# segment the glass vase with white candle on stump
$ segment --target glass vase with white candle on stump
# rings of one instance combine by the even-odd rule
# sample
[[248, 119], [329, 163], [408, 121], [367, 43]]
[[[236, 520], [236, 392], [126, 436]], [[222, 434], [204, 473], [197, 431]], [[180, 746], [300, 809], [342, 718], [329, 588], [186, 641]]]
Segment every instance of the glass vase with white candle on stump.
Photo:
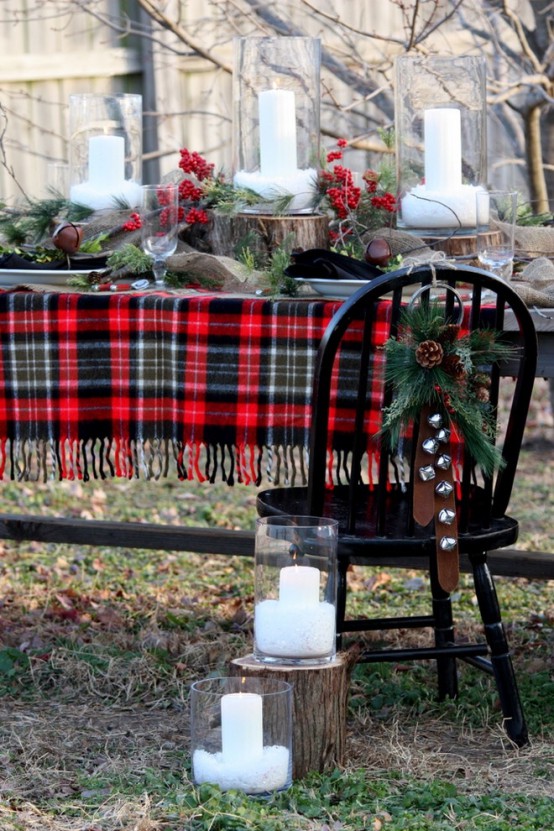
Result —
[[406, 55], [396, 58], [395, 107], [395, 121], [398, 198], [397, 226], [423, 237], [476, 234], [476, 195], [486, 181], [486, 101], [485, 92], [486, 66], [484, 57], [466, 56], [455, 57]]
[[261, 662], [285, 665], [319, 665], [332, 661], [336, 654], [336, 562], [338, 523], [332, 519], [304, 516], [271, 516], [259, 518], [256, 523], [255, 558], [254, 658]]
[[290, 684], [278, 679], [263, 677], [220, 677], [197, 681], [191, 685], [191, 750], [193, 779], [196, 784], [208, 783], [217, 785], [223, 790], [238, 789], [250, 794], [267, 794], [290, 787], [292, 778], [292, 689]]
[[142, 172], [142, 96], [134, 94], [116, 94], [100, 95], [92, 93], [72, 94], [69, 99], [69, 149], [70, 187], [69, 194], [71, 201], [89, 207], [95, 211], [138, 207], [140, 203]]
[[320, 43], [318, 39], [302, 37], [249, 37], [235, 39], [233, 84], [233, 166], [235, 187], [251, 190], [264, 200], [244, 208], [245, 212], [274, 213], [277, 207], [279, 213], [312, 213], [315, 209], [319, 160], [320, 114]]

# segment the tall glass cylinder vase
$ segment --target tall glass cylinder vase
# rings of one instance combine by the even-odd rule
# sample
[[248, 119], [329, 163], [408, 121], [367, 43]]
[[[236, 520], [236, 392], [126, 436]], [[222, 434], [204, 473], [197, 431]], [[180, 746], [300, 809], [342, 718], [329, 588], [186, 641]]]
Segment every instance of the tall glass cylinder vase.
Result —
[[141, 198], [142, 162], [142, 96], [135, 94], [103, 94], [86, 93], [71, 95], [69, 101], [69, 130], [70, 200], [96, 210], [105, 210], [139, 206]]
[[312, 213], [315, 209], [319, 161], [320, 117], [320, 41], [312, 37], [251, 37], [235, 39], [233, 87], [233, 160], [235, 187], [252, 190], [263, 199], [258, 204], [245, 206], [245, 211], [273, 213], [277, 207], [280, 213]]
[[397, 222], [398, 227], [425, 235], [445, 236], [476, 233], [476, 192], [486, 184], [486, 97], [485, 92], [486, 66], [484, 57], [472, 56], [449, 57], [404, 55], [396, 59], [395, 118], [397, 174], [399, 207]]
[[274, 664], [307, 666], [324, 664], [334, 659], [336, 652], [336, 562], [338, 531], [338, 522], [333, 519], [305, 516], [272, 516], [258, 519], [256, 524], [255, 555], [254, 658], [259, 661]]

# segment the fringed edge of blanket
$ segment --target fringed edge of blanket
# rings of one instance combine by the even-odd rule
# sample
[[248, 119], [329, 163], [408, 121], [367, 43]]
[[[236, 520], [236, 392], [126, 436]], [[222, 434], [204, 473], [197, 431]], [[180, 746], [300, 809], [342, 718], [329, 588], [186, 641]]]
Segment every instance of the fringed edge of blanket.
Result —
[[307, 457], [305, 449], [300, 447], [272, 447], [247, 444], [234, 445], [162, 440], [143, 441], [120, 439], [63, 440], [3, 439], [0, 443], [0, 479], [25, 482], [43, 482], [55, 480], [103, 480], [113, 478], [156, 480], [174, 476], [181, 480], [208, 482], [222, 481], [230, 484], [260, 485], [264, 481], [277, 485], [305, 484], [307, 480]]
[[[179, 480], [214, 483], [219, 480], [230, 485], [239, 484], [259, 486], [265, 483], [274, 486], [303, 486], [307, 484], [309, 457], [307, 448], [296, 446], [261, 446], [250, 444], [232, 445], [196, 443], [183, 443], [173, 440], [143, 441], [116, 439], [104, 439], [52, 441], [27, 439], [11, 440], [0, 440], [0, 480], [28, 482], [105, 480], [115, 478], [153, 480], [175, 477]], [[326, 484], [331, 487], [349, 480], [350, 453], [346, 451], [328, 451]], [[365, 471], [369, 483], [373, 481], [378, 454], [373, 446], [367, 453]]]

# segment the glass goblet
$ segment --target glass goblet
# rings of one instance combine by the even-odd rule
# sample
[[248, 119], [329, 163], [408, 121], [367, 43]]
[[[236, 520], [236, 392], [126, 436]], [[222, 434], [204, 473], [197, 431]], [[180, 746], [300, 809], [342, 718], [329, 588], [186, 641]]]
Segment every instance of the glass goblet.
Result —
[[143, 185], [141, 189], [142, 193], [140, 214], [141, 222], [141, 243], [143, 251], [151, 256], [153, 261], [152, 269], [157, 287], [165, 287], [166, 259], [175, 252], [177, 245], [178, 217], [178, 185], [171, 183], [152, 185]]
[[476, 209], [477, 253], [479, 262], [482, 268], [494, 274], [507, 280], [511, 278], [513, 270], [515, 228], [517, 221], [517, 191], [477, 191], [476, 200]]

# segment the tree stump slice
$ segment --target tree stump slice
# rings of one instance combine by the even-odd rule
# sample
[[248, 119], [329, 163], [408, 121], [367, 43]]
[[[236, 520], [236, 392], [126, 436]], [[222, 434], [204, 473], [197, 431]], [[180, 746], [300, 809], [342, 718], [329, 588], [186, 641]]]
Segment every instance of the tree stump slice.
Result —
[[265, 258], [271, 256], [272, 252], [287, 240], [291, 249], [306, 250], [316, 248], [328, 249], [328, 231], [329, 221], [327, 216], [316, 214], [281, 216], [243, 213], [231, 216], [214, 213], [207, 237], [212, 253], [218, 256], [236, 256], [237, 248], [246, 244], [252, 252]]
[[[474, 234], [466, 235], [454, 235], [450, 237], [430, 236], [426, 236], [422, 237], [424, 242], [435, 250], [442, 251], [451, 256], [477, 256], [477, 236]], [[499, 244], [502, 238], [501, 234], [495, 231], [491, 231], [486, 236], [490, 244]]]
[[327, 664], [314, 667], [278, 666], [257, 662], [252, 655], [233, 660], [230, 664], [229, 672], [231, 676], [277, 678], [292, 685], [292, 707], [293, 779], [301, 779], [311, 771], [324, 772], [344, 763], [346, 742], [346, 718], [351, 674], [359, 652], [356, 647], [337, 654], [336, 659]]

